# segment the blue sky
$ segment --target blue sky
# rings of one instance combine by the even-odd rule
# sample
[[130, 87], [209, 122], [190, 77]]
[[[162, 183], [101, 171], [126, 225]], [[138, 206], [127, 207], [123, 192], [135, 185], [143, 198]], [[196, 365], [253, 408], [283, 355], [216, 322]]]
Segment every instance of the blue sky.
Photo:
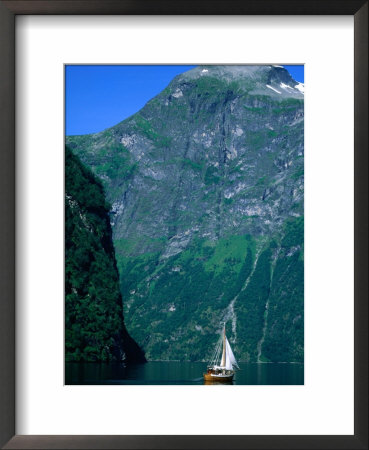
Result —
[[[66, 135], [72, 135], [85, 134], [98, 132], [115, 125], [139, 110], [151, 99], [164, 89], [175, 76], [194, 67], [187, 65], [160, 65], [156, 66], [146, 65], [135, 66], [131, 65], [124, 66], [116, 65], [67, 65], [65, 76], [66, 99], [65, 104], [66, 115], [65, 119]], [[296, 81], [304, 82], [304, 66], [284, 66], [291, 74]]]
[[292, 76], [296, 81], [304, 83], [304, 65], [285, 65], [282, 67], [284, 67], [289, 71]]

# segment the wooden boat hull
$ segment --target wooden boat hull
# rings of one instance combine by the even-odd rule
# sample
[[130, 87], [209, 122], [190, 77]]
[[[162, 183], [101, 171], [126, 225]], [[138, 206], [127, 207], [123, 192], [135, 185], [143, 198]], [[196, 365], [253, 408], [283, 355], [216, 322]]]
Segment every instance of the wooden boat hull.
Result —
[[205, 382], [218, 383], [228, 383], [233, 381], [234, 374], [228, 375], [217, 375], [210, 373], [204, 373], [204, 378]]

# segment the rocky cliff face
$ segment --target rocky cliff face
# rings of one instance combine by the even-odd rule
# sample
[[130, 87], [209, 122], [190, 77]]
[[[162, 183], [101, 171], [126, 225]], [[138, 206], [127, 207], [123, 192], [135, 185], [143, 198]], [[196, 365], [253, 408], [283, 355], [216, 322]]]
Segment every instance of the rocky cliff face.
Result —
[[67, 141], [74, 151], [102, 180], [112, 206], [111, 221], [128, 326], [133, 336], [152, 359], [206, 359], [222, 320], [228, 319], [227, 327], [239, 358], [246, 360], [301, 361], [303, 357], [303, 244], [304, 104], [303, 85], [294, 81], [284, 68], [272, 66], [201, 66], [174, 78], [170, 85], [136, 114], [112, 128], [93, 135], [68, 137]]

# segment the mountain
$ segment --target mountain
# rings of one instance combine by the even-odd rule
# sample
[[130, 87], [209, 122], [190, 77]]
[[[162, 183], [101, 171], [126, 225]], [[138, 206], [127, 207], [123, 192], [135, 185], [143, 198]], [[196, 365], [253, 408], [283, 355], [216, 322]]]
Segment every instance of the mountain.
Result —
[[106, 361], [110, 360], [145, 361], [143, 352], [129, 335], [124, 325], [122, 301], [119, 286], [119, 277], [114, 254], [111, 229], [108, 212], [110, 208], [105, 200], [103, 187], [90, 170], [83, 166], [77, 157], [67, 147], [65, 151], [65, 315], [65, 351], [66, 361]]
[[221, 322], [227, 319], [227, 331], [238, 359], [248, 361], [303, 361], [303, 331], [304, 315], [303, 300], [304, 104], [303, 85], [295, 81], [284, 68], [276, 66], [199, 66], [174, 78], [167, 88], [145, 105], [139, 112], [115, 126], [96, 134], [67, 137], [67, 143], [81, 159], [102, 181], [112, 208], [110, 214], [127, 326], [132, 336], [144, 349], [148, 359], [205, 360], [221, 329]]

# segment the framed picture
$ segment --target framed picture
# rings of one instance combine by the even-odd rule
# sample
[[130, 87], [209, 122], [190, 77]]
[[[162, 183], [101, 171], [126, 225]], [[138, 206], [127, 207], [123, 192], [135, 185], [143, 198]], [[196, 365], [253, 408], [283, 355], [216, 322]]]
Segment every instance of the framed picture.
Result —
[[[1, 165], [2, 199], [1, 268], [1, 414], [0, 443], [7, 448], [335, 448], [367, 448], [367, 151], [367, 59], [368, 5], [364, 2], [277, 2], [172, 5], [117, 2], [1, 1]], [[117, 117], [109, 118], [115, 101], [119, 105]], [[77, 122], [81, 104], [86, 123]], [[222, 417], [222, 426], [214, 426], [214, 417]]]

